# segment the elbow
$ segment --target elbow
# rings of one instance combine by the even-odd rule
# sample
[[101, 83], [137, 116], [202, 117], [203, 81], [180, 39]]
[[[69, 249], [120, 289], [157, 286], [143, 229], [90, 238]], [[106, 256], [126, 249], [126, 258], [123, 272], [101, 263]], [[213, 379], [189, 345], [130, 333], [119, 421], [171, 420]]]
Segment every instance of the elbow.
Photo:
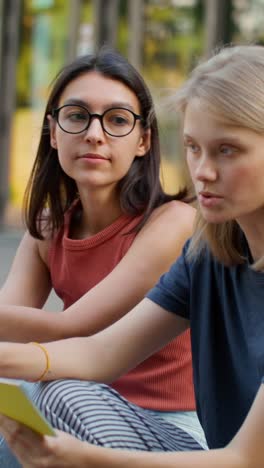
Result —
[[64, 311], [56, 313], [56, 318], [51, 325], [50, 330], [52, 336], [53, 333], [53, 339], [60, 340], [64, 339], [78, 337], [87, 336], [89, 335], [84, 333], [85, 331], [81, 325], [76, 317], [72, 317], [72, 315], [66, 315]]
[[[228, 454], [227, 460], [232, 460], [232, 464], [230, 466], [234, 467], [235, 468], [263, 468], [263, 456], [261, 460], [260, 461], [260, 457], [258, 453], [254, 453], [254, 455], [248, 453], [248, 451], [243, 448], [237, 446], [233, 448], [231, 444], [224, 449]], [[227, 462], [226, 466], [229, 466]]]

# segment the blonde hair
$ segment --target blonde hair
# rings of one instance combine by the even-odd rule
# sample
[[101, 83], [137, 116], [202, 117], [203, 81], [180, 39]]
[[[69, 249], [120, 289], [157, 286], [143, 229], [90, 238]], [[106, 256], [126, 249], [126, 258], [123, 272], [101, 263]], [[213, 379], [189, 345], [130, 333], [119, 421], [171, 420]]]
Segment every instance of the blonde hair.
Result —
[[[171, 101], [174, 108], [184, 113], [187, 105], [192, 99], [197, 98], [205, 105], [207, 110], [219, 120], [227, 125], [233, 125], [246, 128], [264, 135], [264, 47], [253, 45], [245, 46], [230, 46], [223, 49], [207, 61], [197, 66], [192, 73], [190, 77], [176, 93]], [[203, 218], [198, 207], [195, 231], [188, 252], [189, 259], [201, 253], [205, 246], [209, 245], [213, 255], [226, 265], [242, 264], [245, 260], [241, 243], [241, 233], [238, 225], [234, 219], [220, 224], [207, 223]], [[252, 268], [258, 271], [264, 270], [264, 254], [258, 261], [253, 264]]]

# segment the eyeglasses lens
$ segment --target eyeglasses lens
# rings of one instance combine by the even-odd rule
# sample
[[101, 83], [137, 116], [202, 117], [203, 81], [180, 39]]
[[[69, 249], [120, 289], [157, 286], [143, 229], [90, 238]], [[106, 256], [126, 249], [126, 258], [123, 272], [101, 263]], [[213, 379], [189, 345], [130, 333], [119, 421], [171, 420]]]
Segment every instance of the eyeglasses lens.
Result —
[[[125, 136], [133, 130], [135, 123], [135, 118], [133, 113], [126, 109], [120, 108], [113, 108], [108, 110], [103, 115], [102, 113], [101, 121], [104, 131], [114, 136]], [[61, 128], [68, 133], [81, 133], [89, 127], [91, 117], [89, 113], [85, 108], [78, 106], [69, 106], [67, 105], [59, 109], [58, 121]]]

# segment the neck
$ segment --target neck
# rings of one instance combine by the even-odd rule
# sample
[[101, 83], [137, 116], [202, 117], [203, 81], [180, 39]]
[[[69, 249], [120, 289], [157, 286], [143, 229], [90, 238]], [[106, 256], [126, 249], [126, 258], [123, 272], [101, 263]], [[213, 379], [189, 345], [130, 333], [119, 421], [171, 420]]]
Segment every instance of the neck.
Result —
[[95, 194], [95, 191], [87, 193], [79, 192], [82, 206], [82, 216], [80, 225], [78, 229], [79, 233], [78, 234], [79, 237], [86, 237], [91, 236], [101, 231], [115, 221], [122, 213], [119, 198], [119, 194], [115, 191], [97, 190]]

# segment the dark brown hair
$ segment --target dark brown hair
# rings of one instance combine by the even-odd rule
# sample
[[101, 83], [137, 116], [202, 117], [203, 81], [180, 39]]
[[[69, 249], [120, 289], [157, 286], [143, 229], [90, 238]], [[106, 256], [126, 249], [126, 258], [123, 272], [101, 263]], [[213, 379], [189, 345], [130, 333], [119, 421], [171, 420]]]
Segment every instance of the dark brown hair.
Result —
[[174, 199], [183, 199], [186, 195], [186, 189], [174, 195], [169, 195], [164, 192], [159, 179], [160, 163], [160, 146], [157, 121], [150, 92], [143, 79], [137, 71], [123, 56], [112, 50], [102, 48], [97, 54], [82, 56], [63, 68], [56, 78], [47, 103], [42, 128], [40, 141], [36, 157], [24, 197], [24, 219], [30, 234], [36, 238], [43, 239], [43, 213], [48, 212], [48, 226], [52, 233], [63, 224], [65, 212], [78, 196], [76, 182], [66, 174], [61, 167], [58, 158], [57, 151], [50, 146], [50, 140], [49, 123], [47, 117], [58, 105], [61, 94], [67, 85], [73, 80], [82, 74], [92, 71], [96, 71], [107, 77], [122, 82], [134, 92], [139, 101], [141, 114], [143, 118], [143, 125], [145, 129], [151, 128], [151, 142], [149, 152], [143, 157], [136, 157], [126, 175], [119, 183], [121, 208], [124, 213], [134, 215], [143, 214], [143, 217], [136, 229], [141, 228], [155, 207]]

